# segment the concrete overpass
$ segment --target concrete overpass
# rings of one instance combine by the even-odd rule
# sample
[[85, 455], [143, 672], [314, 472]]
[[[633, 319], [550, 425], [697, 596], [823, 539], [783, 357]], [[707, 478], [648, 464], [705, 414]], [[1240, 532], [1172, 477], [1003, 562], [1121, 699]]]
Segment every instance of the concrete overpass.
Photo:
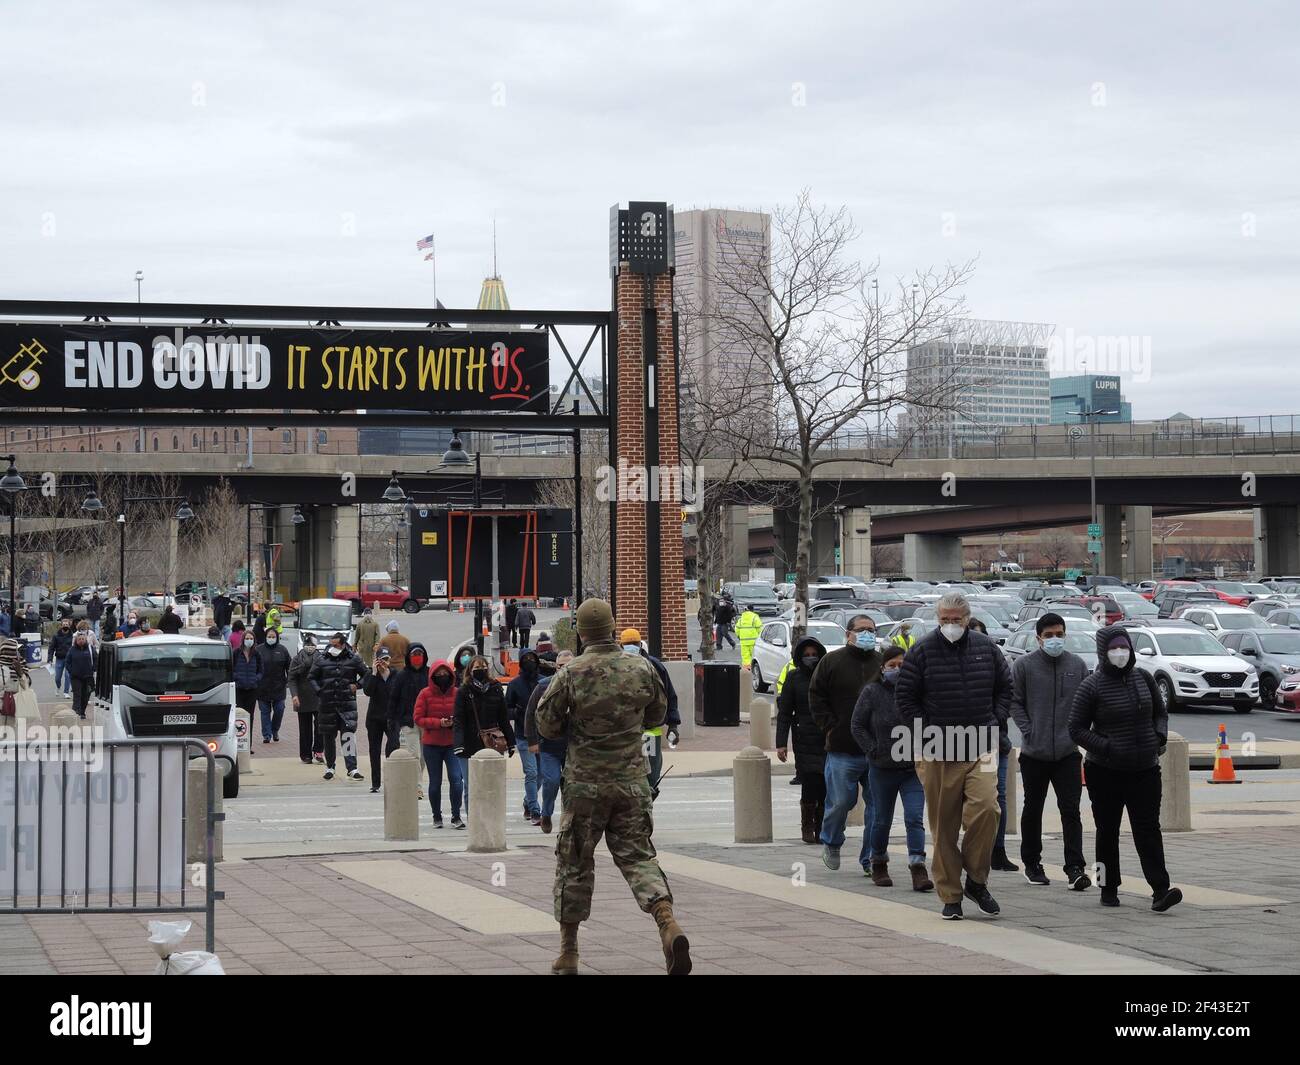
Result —
[[[817, 506], [828, 511], [814, 529], [813, 566], [820, 571], [835, 570], [834, 543], [843, 545], [842, 572], [870, 573], [870, 542], [904, 542], [906, 570], [914, 576], [936, 579], [960, 574], [960, 536], [986, 531], [1049, 527], [1088, 520], [1090, 458], [1084, 453], [1029, 456], [1000, 454], [946, 458], [903, 458], [890, 465], [879, 465], [880, 452], [845, 449], [815, 472]], [[1151, 570], [1150, 527], [1152, 513], [1180, 513], [1221, 508], [1256, 508], [1257, 573], [1300, 573], [1300, 433], [1282, 436], [1235, 438], [1181, 453], [1105, 455], [1096, 460], [1097, 496], [1103, 533], [1102, 570], [1139, 579]], [[446, 485], [447, 475], [431, 475], [437, 456], [255, 454], [250, 467], [246, 454], [166, 452], [153, 454], [60, 452], [20, 453], [20, 469], [106, 478], [132, 474], [175, 476], [182, 492], [197, 498], [220, 478], [228, 479], [241, 499], [328, 509], [305, 535], [316, 538], [304, 554], [321, 560], [304, 582], [321, 589], [324, 570], [338, 575], [340, 585], [356, 579], [334, 542], [356, 541], [356, 502], [377, 501], [394, 470], [408, 491], [430, 492]], [[484, 485], [510, 506], [535, 503], [538, 482], [572, 477], [571, 455], [482, 455]], [[754, 485], [793, 484], [790, 468], [761, 460], [746, 464], [744, 480]], [[778, 559], [793, 559], [795, 509], [780, 507], [773, 523]], [[748, 523], [746, 508], [734, 508], [728, 520], [733, 570], [740, 565], [741, 522]], [[705, 485], [724, 476], [731, 463], [714, 458], [705, 462]], [[302, 531], [290, 527], [267, 530], [289, 542]], [[908, 511], [872, 518], [881, 508], [917, 508]]]

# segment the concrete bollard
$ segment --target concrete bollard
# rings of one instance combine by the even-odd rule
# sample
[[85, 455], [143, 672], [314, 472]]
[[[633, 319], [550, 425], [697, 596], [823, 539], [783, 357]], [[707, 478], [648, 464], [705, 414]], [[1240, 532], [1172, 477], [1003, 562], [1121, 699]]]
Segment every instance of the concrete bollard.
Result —
[[468, 851], [478, 853], [500, 852], [506, 850], [506, 757], [489, 749], [483, 749], [469, 759], [468, 804]]
[[[206, 861], [206, 822], [208, 811], [208, 780], [206, 759], [196, 758], [189, 761], [186, 776], [186, 863], [202, 863]], [[223, 861], [223, 821], [218, 820], [214, 827], [214, 861]], [[220, 774], [214, 765], [214, 791], [215, 812], [219, 814], [223, 812], [223, 794]]]
[[237, 741], [237, 766], [240, 774], [246, 774], [251, 772], [251, 752], [252, 718], [249, 712], [241, 708], [235, 711], [235, 726]]
[[61, 707], [50, 714], [49, 725], [53, 727], [57, 727], [66, 729], [79, 727], [83, 723], [81, 718], [69, 707]]
[[754, 745], [742, 750], [733, 760], [733, 799], [734, 837], [736, 843], [767, 843], [773, 840], [773, 828], [771, 786], [771, 763], [764, 751]]
[[773, 748], [773, 739], [772, 718], [773, 704], [760, 695], [754, 695], [749, 705], [749, 736], [751, 745], [765, 751]]
[[1019, 814], [1018, 791], [1019, 749], [1013, 747], [1008, 754], [1008, 758], [1005, 799], [1007, 812], [1006, 827], [1006, 834], [1011, 835], [1018, 834], [1018, 818]]
[[1191, 812], [1190, 789], [1189, 743], [1180, 733], [1168, 732], [1166, 751], [1160, 759], [1162, 789], [1160, 816], [1161, 830], [1167, 832], [1184, 832], [1193, 830]]
[[404, 747], [398, 747], [385, 759], [383, 775], [384, 815], [384, 840], [417, 840], [419, 836], [419, 802], [417, 798], [417, 785], [419, 777], [419, 763], [409, 750]]
[[677, 729], [682, 741], [694, 738], [695, 733], [694, 710], [694, 663], [690, 661], [682, 662], [666, 662], [665, 665], [678, 698], [678, 706], [681, 722]]

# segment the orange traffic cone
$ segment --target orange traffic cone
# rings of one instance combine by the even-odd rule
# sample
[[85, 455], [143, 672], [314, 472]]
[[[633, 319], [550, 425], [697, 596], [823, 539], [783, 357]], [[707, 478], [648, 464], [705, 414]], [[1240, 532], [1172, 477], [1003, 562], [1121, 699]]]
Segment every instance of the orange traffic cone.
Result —
[[459, 604], [459, 610], [458, 612], [462, 614], [465, 613], [465, 606], [463, 600]]
[[567, 612], [570, 608], [569, 603], [567, 597], [564, 597], [562, 605], [562, 609]]
[[1219, 728], [1219, 741], [1216, 753], [1212, 776], [1207, 781], [1213, 784], [1232, 783], [1242, 783], [1236, 776], [1226, 737], [1226, 726], [1221, 724]]

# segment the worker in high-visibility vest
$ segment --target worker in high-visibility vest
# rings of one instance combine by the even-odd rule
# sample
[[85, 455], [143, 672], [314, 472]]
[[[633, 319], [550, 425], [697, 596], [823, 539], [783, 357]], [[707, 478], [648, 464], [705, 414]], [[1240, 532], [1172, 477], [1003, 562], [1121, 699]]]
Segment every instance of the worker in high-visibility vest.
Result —
[[890, 641], [906, 650], [910, 650], [916, 640], [916, 636], [913, 631], [914, 627], [913, 621], [909, 619], [900, 623], [897, 630]]
[[762, 627], [762, 621], [758, 614], [747, 608], [736, 622], [735, 633], [740, 642], [741, 658], [743, 666], [747, 668], [751, 665], [753, 648]]

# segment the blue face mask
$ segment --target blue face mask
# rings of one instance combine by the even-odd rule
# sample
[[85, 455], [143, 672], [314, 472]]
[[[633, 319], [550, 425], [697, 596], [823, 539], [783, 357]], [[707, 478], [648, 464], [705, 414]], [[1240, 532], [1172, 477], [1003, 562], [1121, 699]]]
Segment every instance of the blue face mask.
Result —
[[1042, 644], [1043, 650], [1049, 655], [1053, 657], [1059, 656], [1064, 650], [1065, 646], [1065, 642], [1063, 637], [1048, 637], [1043, 639]]
[[626, 654], [635, 656], [639, 656], [640, 652], [640, 648], [639, 645], [634, 645], [631, 644], [627, 645], [622, 645], [622, 651]]
[[898, 669], [891, 669], [887, 670], [884, 670], [881, 675], [884, 683], [890, 685], [896, 683], [900, 670]]
[[874, 631], [860, 631], [855, 634], [855, 643], [858, 648], [864, 650], [869, 651], [874, 649], [876, 644], [876, 637]]

